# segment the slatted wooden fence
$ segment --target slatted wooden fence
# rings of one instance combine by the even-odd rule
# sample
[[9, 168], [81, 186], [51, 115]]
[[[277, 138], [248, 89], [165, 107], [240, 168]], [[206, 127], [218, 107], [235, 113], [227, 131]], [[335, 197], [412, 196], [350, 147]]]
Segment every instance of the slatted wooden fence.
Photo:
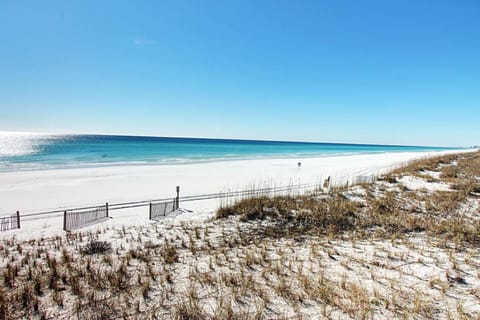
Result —
[[20, 229], [20, 215], [18, 211], [14, 214], [7, 216], [0, 217], [0, 231], [6, 231], [16, 229]]
[[104, 205], [92, 209], [77, 211], [64, 211], [64, 224], [63, 229], [66, 231], [71, 231], [79, 228], [88, 226], [104, 221], [108, 219], [109, 215], [108, 202]]
[[160, 217], [164, 217], [178, 209], [178, 202], [177, 198], [169, 201], [163, 202], [150, 203], [149, 206], [149, 219], [152, 220], [156, 219]]

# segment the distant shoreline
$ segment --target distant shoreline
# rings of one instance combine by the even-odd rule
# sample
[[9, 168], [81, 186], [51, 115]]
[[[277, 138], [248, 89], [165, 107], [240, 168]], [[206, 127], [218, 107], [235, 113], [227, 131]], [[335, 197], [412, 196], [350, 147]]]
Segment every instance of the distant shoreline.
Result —
[[10, 172], [80, 168], [94, 168], [116, 166], [173, 165], [246, 160], [269, 159], [267, 160], [318, 158], [360, 154], [376, 154], [410, 152], [428, 152], [458, 150], [465, 150], [460, 148], [353, 144], [247, 140], [217, 139], [145, 137], [96, 135], [47, 135], [9, 134], [0, 136], [0, 172]]
[[[32, 163], [32, 166], [2, 167], [0, 161], [0, 172], [14, 172], [37, 171], [50, 171], [76, 169], [85, 169], [127, 167], [156, 166], [177, 166], [211, 163], [233, 162], [238, 161], [273, 160], [291, 160], [314, 159], [355, 156], [360, 155], [400, 154], [408, 151], [379, 151], [377, 152], [349, 153], [316, 154], [306, 155], [288, 155], [266, 156], [259, 155], [257, 156], [224, 158], [204, 159], [175, 159], [177, 160], [171, 159], [152, 161], [111, 162], [99, 163], [82, 163], [55, 165], [47, 165], [43, 164], [36, 167]], [[470, 149], [451, 149], [452, 152], [462, 152], [472, 150]], [[409, 151], [407, 152], [422, 153], [427, 151]], [[426, 152], [443, 152], [443, 150], [428, 151]]]

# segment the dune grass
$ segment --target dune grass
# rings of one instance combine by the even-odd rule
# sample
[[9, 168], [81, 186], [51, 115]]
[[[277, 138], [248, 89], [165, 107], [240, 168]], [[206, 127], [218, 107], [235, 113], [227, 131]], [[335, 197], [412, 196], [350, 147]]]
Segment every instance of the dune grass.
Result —
[[[269, 219], [271, 223], [261, 230], [267, 235], [280, 237], [310, 234], [318, 235], [333, 234], [340, 237], [352, 231], [365, 237], [382, 234], [386, 237], [411, 232], [426, 232], [431, 236], [464, 242], [470, 245], [480, 245], [480, 223], [460, 217], [461, 213], [457, 211], [469, 197], [475, 198], [480, 186], [480, 154], [476, 153], [459, 156], [448, 156], [422, 160], [410, 163], [381, 178], [389, 184], [392, 190], [379, 193], [378, 184], [363, 184], [362, 188], [366, 189], [365, 201], [361, 203], [350, 200], [344, 195], [344, 187], [331, 191], [327, 198], [315, 195], [301, 196], [262, 197], [242, 200], [230, 206], [221, 208], [217, 212], [217, 218], [223, 218], [237, 214], [241, 221], [248, 221]], [[400, 176], [411, 175], [419, 175], [426, 170], [433, 171], [440, 170], [440, 181], [451, 184], [452, 191], [438, 191], [418, 197], [418, 193], [413, 193], [418, 203], [414, 202], [404, 189], [394, 188]], [[411, 210], [414, 203], [418, 210]], [[452, 165], [453, 160], [459, 162]]]

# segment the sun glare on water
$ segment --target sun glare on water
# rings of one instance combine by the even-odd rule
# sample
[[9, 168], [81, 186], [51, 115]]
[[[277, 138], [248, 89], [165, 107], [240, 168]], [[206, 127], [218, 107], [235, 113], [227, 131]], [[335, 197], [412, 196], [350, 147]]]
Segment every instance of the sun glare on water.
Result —
[[0, 132], [0, 157], [8, 157], [29, 155], [38, 152], [38, 148], [41, 140], [47, 136], [43, 134], [20, 132]]

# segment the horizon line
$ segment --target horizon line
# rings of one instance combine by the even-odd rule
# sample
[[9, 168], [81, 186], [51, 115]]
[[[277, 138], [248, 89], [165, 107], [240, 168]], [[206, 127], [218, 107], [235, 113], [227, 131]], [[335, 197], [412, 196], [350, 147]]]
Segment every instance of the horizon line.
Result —
[[48, 132], [10, 131], [4, 131], [0, 130], [0, 134], [14, 134], [37, 135], [45, 135], [58, 136], [62, 135], [79, 136], [102, 136], [125, 137], [152, 138], [188, 139], [208, 140], [229, 141], [256, 142], [265, 142], [288, 143], [322, 144], [352, 145], [376, 146], [393, 147], [410, 147], [433, 148], [440, 148], [463, 149], [471, 147], [469, 146], [440, 146], [418, 145], [397, 144], [373, 143], [345, 142], [318, 141], [292, 140], [258, 139], [232, 138], [206, 137], [180, 136], [166, 136], [143, 134], [130, 134], [108, 133], [84, 133]]

